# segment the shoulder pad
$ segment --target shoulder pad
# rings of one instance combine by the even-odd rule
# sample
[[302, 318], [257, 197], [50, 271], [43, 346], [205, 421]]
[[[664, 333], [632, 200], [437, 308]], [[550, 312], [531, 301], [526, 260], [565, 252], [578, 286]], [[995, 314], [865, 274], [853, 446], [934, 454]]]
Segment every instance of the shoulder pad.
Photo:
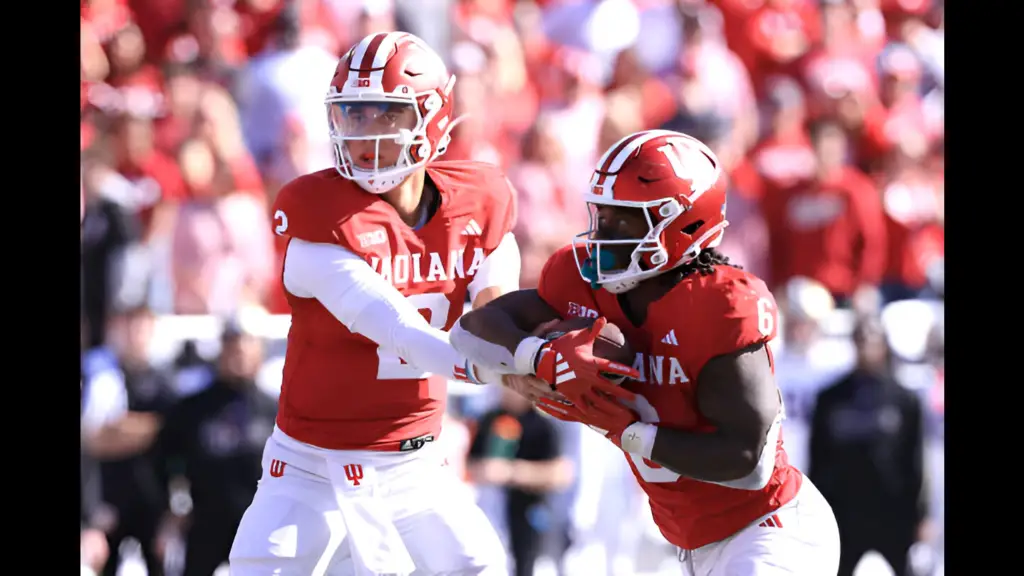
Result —
[[356, 186], [335, 173], [333, 168], [295, 178], [281, 189], [274, 202], [272, 227], [275, 234], [316, 243], [331, 243], [351, 246], [351, 239], [346, 238], [346, 224], [355, 215], [364, 211], [379, 199], [364, 192]]
[[576, 302], [583, 300], [588, 302], [592, 299], [593, 291], [580, 275], [575, 259], [572, 245], [566, 245], [555, 251], [548, 259], [543, 266], [538, 283], [538, 294], [551, 306], [563, 314], [572, 314], [570, 302]]
[[722, 353], [730, 352], [750, 346], [754, 344], [768, 342], [776, 337], [778, 321], [777, 306], [772, 294], [762, 280], [753, 275], [738, 269], [728, 267], [721, 269], [710, 277], [713, 281], [706, 284], [701, 299], [701, 308], [707, 312], [712, 326], [716, 326], [718, 345], [723, 347]]
[[436, 185], [444, 189], [457, 205], [454, 214], [468, 212], [481, 228], [481, 242], [486, 250], [494, 249], [506, 234], [512, 231], [517, 219], [517, 204], [516, 191], [500, 168], [491, 164], [468, 161], [444, 161], [432, 163], [428, 169]]

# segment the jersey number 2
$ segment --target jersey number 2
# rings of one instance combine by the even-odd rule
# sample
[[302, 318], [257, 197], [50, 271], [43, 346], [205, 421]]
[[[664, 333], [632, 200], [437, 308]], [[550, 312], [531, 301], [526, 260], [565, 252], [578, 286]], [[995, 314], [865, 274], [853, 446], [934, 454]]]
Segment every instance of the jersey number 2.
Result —
[[[676, 473], [655, 464], [653, 466], [645, 462], [644, 458], [635, 454], [627, 453], [628, 458], [632, 461], [638, 473], [645, 482], [652, 483], [669, 483], [677, 481], [681, 476]], [[656, 410], [644, 396], [636, 395], [633, 401], [623, 402], [640, 416], [642, 422], [653, 424], [660, 422], [660, 418]]]
[[[451, 304], [446, 295], [438, 293], [427, 293], [409, 296], [407, 300], [416, 307], [432, 327], [443, 330], [447, 322]], [[412, 365], [406, 363], [397, 355], [382, 351], [378, 347], [378, 367], [377, 380], [418, 379], [426, 377], [428, 373], [423, 371]]]

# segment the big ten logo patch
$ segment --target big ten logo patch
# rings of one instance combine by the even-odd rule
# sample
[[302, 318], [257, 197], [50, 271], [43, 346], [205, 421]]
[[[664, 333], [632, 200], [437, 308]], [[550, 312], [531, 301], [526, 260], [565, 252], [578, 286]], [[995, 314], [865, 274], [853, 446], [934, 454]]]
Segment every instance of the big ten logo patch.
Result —
[[363, 468], [361, 464], [348, 464], [344, 466], [344, 470], [346, 478], [353, 486], [359, 486], [364, 476], [363, 473]]
[[574, 316], [588, 318], [598, 318], [599, 314], [595, 309], [592, 309], [574, 302], [569, 302], [569, 316]]
[[386, 232], [382, 229], [379, 229], [359, 234], [357, 236], [359, 243], [362, 248], [383, 244], [387, 242], [387, 237]]

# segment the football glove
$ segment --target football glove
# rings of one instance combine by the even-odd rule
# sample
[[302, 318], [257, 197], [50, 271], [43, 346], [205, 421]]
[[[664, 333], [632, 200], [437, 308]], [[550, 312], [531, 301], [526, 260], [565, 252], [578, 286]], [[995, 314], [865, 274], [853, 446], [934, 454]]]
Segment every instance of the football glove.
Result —
[[587, 406], [604, 407], [606, 403], [600, 402], [598, 391], [614, 398], [630, 401], [636, 398], [634, 394], [612, 382], [607, 377], [622, 377], [634, 379], [639, 377], [638, 371], [630, 367], [593, 355], [593, 344], [607, 322], [603, 317], [597, 319], [591, 327], [569, 332], [545, 345], [539, 353], [535, 373], [540, 378], [546, 381], [551, 387], [579, 407]]

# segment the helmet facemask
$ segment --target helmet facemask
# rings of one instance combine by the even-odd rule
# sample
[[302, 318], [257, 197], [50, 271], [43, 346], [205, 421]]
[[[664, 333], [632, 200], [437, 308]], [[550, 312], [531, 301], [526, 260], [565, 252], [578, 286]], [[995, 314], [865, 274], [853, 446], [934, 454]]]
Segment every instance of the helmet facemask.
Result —
[[[674, 262], [669, 261], [670, 248], [666, 245], [667, 229], [688, 210], [674, 198], [642, 202], [606, 200], [589, 203], [590, 215], [590, 229], [574, 237], [574, 247], [584, 246], [587, 258], [581, 259], [579, 251], [573, 250], [581, 276], [595, 289], [602, 288], [614, 294], [624, 293], [636, 287], [639, 283], [685, 264], [697, 258], [702, 250], [701, 246], [717, 233], [718, 237], [708, 247], [719, 244], [721, 240], [721, 232], [728, 223], [724, 222], [711, 227], [694, 240], [684, 253], [682, 257]], [[618, 239], [598, 239], [598, 209], [604, 205], [641, 209], [648, 224], [648, 232], [643, 238]], [[635, 244], [630, 256], [628, 265], [623, 267], [609, 247]]]
[[[332, 93], [326, 100], [331, 142], [335, 153], [336, 168], [340, 175], [355, 182], [370, 193], [380, 194], [395, 188], [409, 175], [443, 152], [449, 138], [446, 132], [437, 150], [433, 150], [426, 131], [441, 105], [440, 97], [435, 91], [419, 94], [364, 94], [349, 96]], [[427, 114], [422, 114], [419, 103], [421, 98]]]

